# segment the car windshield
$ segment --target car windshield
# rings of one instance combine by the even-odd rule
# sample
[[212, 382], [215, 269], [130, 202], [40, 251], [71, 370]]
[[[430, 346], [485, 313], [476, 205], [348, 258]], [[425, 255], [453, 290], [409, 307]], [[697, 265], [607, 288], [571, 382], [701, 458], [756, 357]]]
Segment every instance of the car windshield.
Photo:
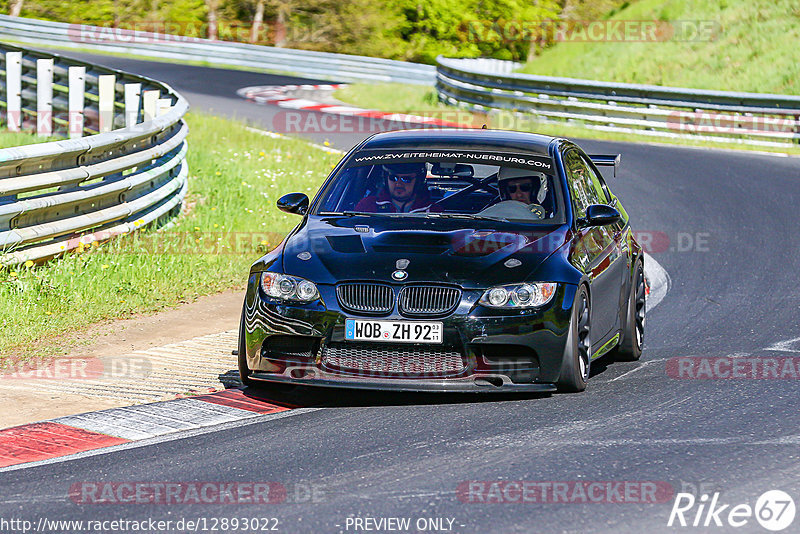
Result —
[[[552, 165], [539, 167], [549, 169], [548, 174], [535, 169], [529, 160], [522, 164], [515, 160], [514, 165], [492, 165], [472, 162], [475, 158], [463, 160], [429, 158], [366, 164], [356, 153], [327, 185], [320, 195], [315, 214], [320, 215], [342, 214], [349, 215], [364, 213], [398, 217], [441, 217], [510, 220], [536, 223], [561, 224], [565, 219], [561, 191], [553, 174]], [[536, 160], [550, 160], [539, 155]]]

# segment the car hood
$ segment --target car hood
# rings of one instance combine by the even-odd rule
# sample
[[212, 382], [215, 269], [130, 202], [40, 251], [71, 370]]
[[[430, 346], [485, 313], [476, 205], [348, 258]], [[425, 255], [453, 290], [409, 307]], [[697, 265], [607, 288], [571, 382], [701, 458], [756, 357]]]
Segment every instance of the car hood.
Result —
[[[283, 251], [284, 273], [304, 277], [322, 285], [351, 280], [363, 280], [410, 283], [419, 282], [436, 282], [451, 283], [466, 287], [484, 287], [527, 280], [536, 268], [570, 237], [567, 225], [538, 225], [478, 220], [402, 217], [342, 216], [338, 217], [307, 217], [286, 241]], [[397, 270], [405, 271], [407, 277], [393, 281], [392, 274]]]

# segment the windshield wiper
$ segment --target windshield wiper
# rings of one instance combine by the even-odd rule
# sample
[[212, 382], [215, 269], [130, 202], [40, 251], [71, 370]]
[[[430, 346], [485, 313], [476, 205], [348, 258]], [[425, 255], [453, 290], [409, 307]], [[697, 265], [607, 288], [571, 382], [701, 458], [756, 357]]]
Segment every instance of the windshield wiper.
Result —
[[447, 213], [429, 212], [428, 216], [440, 218], [452, 218], [463, 219], [480, 220], [503, 221], [508, 221], [508, 219], [498, 217], [484, 216], [473, 214]]
[[325, 212], [319, 212], [319, 215], [326, 216], [354, 216], [363, 215], [366, 213], [353, 211], [331, 212]]
[[320, 212], [319, 215], [324, 216], [371, 216], [394, 217], [419, 217], [444, 218], [501, 221], [508, 222], [508, 219], [498, 217], [474, 215], [474, 214], [449, 213], [431, 212], [415, 212], [411, 213], [403, 212], [389, 212], [385, 213], [373, 212], [360, 212], [347, 210], [340, 212]]
[[363, 212], [348, 210], [340, 212], [319, 212], [318, 215], [325, 216], [345, 216], [349, 217], [358, 216], [369, 216], [367, 217], [378, 216], [385, 217], [389, 216], [408, 215], [403, 213], [390, 213], [368, 212]]

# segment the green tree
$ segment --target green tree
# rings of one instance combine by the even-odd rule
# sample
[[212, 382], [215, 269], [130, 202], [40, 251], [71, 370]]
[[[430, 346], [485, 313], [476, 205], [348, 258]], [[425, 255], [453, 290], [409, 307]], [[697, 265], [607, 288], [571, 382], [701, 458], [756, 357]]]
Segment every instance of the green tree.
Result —
[[425, 2], [418, 0], [395, 0], [405, 19], [401, 32], [403, 39], [408, 43], [405, 59], [428, 62], [433, 62], [438, 54], [453, 56], [487, 56], [505, 59], [525, 60], [532, 43], [539, 38], [541, 24], [558, 19], [561, 6], [557, 0], [540, 0], [533, 2], [518, 0], [429, 0]]
[[[522, 60], [546, 44], [541, 27], [549, 21], [558, 20], [562, 8], [570, 17], [594, 16], [588, 0], [388, 0], [380, 4], [371, 0], [90, 0], [24, 0], [21, 16], [66, 22], [101, 25], [135, 23], [137, 28], [149, 29], [147, 23], [152, 23], [152, 29], [161, 30], [165, 22], [183, 23], [167, 28], [171, 32], [178, 31], [185, 35], [217, 37], [222, 40], [254, 41], [280, 46], [346, 53], [432, 63], [439, 54], [460, 57], [488, 56], [504, 59]], [[7, 13], [11, 8], [11, 0], [0, 0], [0, 9]], [[597, 0], [609, 6], [619, 5], [622, 0]], [[17, 7], [22, 0], [14, 0]]]

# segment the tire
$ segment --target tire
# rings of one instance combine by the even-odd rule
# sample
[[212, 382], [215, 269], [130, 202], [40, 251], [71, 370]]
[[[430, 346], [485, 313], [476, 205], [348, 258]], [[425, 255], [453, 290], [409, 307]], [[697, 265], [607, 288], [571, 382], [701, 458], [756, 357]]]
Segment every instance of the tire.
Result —
[[586, 286], [580, 285], [576, 294], [570, 324], [570, 328], [566, 346], [563, 357], [560, 375], [556, 384], [558, 391], [563, 393], [572, 392], [579, 392], [585, 390], [590, 370], [591, 348], [591, 313], [590, 300]]
[[238, 345], [238, 366], [240, 378], [243, 385], [247, 387], [255, 387], [254, 381], [249, 378], [251, 371], [248, 367], [247, 362], [247, 355], [245, 343], [245, 309], [243, 306], [240, 322]]
[[641, 358], [644, 335], [646, 307], [646, 295], [645, 282], [642, 261], [635, 266], [628, 303], [624, 327], [622, 331], [622, 339], [619, 345], [615, 348], [613, 356], [616, 361], [637, 361]]

